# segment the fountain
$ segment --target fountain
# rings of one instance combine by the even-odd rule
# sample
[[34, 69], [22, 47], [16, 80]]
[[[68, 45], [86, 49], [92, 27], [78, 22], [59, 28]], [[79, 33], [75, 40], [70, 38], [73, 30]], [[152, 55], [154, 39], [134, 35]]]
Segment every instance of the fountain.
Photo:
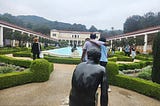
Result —
[[74, 48], [73, 50], [73, 47], [69, 47], [71, 46], [67, 47], [55, 49], [43, 51], [44, 54], [47, 54], [60, 57], [76, 57], [80, 58], [82, 54], [82, 47], [76, 47], [76, 49]]
[[78, 51], [77, 50], [75, 42], [71, 50], [72, 54], [70, 55], [73, 57], [78, 57], [79, 55]]

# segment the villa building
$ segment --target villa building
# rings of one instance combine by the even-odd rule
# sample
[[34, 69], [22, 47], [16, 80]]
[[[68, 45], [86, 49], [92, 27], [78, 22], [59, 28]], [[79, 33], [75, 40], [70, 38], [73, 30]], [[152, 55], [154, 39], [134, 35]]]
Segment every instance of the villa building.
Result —
[[[71, 31], [57, 30], [54, 29], [50, 31], [50, 37], [58, 40], [59, 41], [67, 41], [69, 45], [71, 45], [75, 44], [79, 46], [81, 46], [84, 42], [86, 38], [90, 38], [90, 34], [93, 32], [85, 32], [75, 31]], [[100, 37], [100, 33], [98, 32], [94, 32], [96, 35], [96, 39], [99, 39]]]

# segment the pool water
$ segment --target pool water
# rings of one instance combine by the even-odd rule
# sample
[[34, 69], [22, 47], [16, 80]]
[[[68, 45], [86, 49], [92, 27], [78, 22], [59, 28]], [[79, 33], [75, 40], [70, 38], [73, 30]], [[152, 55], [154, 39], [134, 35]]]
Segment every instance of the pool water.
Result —
[[[49, 53], [54, 55], [65, 56], [71, 56], [72, 54], [71, 49], [73, 48], [71, 47], [65, 47], [63, 48], [62, 48], [50, 50], [46, 51], [49, 52]], [[77, 49], [78, 55], [81, 56], [82, 54], [82, 47], [76, 47]]]

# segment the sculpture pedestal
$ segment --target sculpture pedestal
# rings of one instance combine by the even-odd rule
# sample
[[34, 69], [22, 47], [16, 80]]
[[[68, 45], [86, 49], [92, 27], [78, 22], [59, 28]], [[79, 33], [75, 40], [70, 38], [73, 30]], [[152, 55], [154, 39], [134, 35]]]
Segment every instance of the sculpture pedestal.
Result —
[[74, 50], [71, 55], [73, 57], [79, 57], [79, 55], [78, 50]]

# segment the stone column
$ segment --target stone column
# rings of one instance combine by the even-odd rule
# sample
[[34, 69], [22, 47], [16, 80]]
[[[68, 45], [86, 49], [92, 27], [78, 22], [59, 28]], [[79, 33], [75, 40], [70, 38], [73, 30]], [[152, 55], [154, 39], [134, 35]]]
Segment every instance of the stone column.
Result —
[[4, 27], [0, 26], [0, 47], [1, 47], [5, 46], [3, 44], [3, 28]]
[[[12, 45], [14, 48], [15, 46], [15, 40], [13, 40]], [[14, 33], [15, 31], [13, 28], [12, 32]]]
[[146, 53], [147, 50], [147, 39], [148, 35], [146, 34], [145, 33], [144, 40], [143, 53], [146, 54], [147, 52]]
[[111, 49], [113, 47], [112, 43], [114, 42], [111, 40]]
[[[27, 49], [29, 46], [29, 42], [27, 40], [26, 45]], [[28, 32], [28, 38], [30, 36]]]

